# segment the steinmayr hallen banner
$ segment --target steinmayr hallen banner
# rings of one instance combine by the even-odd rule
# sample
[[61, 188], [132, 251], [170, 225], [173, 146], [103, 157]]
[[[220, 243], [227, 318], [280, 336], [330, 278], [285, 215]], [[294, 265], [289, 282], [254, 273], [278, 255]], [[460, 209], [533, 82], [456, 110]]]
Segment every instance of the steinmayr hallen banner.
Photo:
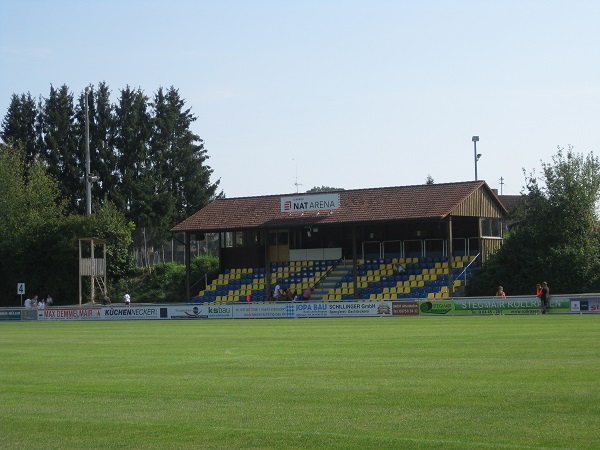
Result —
[[[536, 297], [510, 297], [505, 299], [475, 298], [468, 298], [422, 301], [419, 304], [419, 313], [422, 315], [482, 315], [505, 314], [541, 314], [541, 301]], [[573, 299], [565, 297], [551, 297], [550, 302], [549, 313], [564, 313], [573, 312], [571, 305]], [[581, 302], [581, 298], [576, 300]]]

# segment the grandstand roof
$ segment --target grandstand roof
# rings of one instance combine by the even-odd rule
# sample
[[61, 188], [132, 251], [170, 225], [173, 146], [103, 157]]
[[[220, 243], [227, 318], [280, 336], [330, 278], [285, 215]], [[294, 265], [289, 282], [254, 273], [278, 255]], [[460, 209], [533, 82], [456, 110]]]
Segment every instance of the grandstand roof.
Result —
[[[172, 231], [193, 231], [210, 232], [241, 229], [286, 227], [301, 226], [305, 224], [346, 224], [385, 221], [443, 219], [450, 215], [493, 217], [503, 216], [507, 213], [506, 209], [493, 191], [484, 181], [449, 183], [362, 189], [335, 191], [339, 196], [339, 208], [333, 209], [287, 212], [281, 212], [281, 197], [322, 195], [327, 193], [295, 193], [278, 195], [217, 199], [179, 224], [172, 228]], [[487, 206], [486, 211], [494, 210], [492, 215], [481, 211], [483, 202]]]

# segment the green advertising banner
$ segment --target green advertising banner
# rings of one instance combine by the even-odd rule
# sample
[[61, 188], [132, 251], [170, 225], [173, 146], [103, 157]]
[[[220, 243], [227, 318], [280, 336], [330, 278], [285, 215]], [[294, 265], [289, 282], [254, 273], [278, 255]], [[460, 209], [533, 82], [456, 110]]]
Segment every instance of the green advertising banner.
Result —
[[[503, 299], [489, 298], [462, 298], [456, 299], [430, 300], [419, 301], [419, 315], [482, 315], [505, 314], [541, 314], [541, 301], [536, 297], [511, 297]], [[550, 300], [549, 313], [564, 313], [571, 312], [571, 298], [553, 297]]]

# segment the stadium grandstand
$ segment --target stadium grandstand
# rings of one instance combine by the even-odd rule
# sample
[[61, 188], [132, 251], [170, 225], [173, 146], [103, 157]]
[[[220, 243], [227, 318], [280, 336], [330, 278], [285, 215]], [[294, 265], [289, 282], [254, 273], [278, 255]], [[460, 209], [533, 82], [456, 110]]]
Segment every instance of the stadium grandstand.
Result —
[[[508, 212], [495, 192], [483, 181], [464, 182], [347, 190], [328, 192], [217, 199], [173, 228], [173, 232], [183, 232], [187, 248], [193, 235], [199, 240], [208, 233], [218, 233], [220, 275], [193, 298], [194, 302], [226, 303], [244, 301], [274, 301], [273, 292], [276, 285], [281, 293], [289, 290], [299, 295], [309, 288], [312, 300], [322, 301], [439, 298], [460, 295], [469, 275], [502, 245], [503, 223]], [[190, 263], [187, 257], [187, 299], [192, 299], [189, 276]], [[402, 264], [403, 272], [398, 274], [397, 266]]]

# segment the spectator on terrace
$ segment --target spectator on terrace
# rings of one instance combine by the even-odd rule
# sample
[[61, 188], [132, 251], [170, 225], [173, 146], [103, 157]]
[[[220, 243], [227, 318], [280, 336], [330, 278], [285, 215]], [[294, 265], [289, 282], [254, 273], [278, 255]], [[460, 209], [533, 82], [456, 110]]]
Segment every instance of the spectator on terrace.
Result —
[[295, 295], [292, 293], [291, 289], [287, 289], [286, 294], [286, 300], [288, 301], [292, 301]]
[[129, 307], [130, 305], [130, 296], [127, 292], [124, 296], [124, 299], [125, 305]]
[[496, 293], [495, 297], [500, 298], [505, 298], [506, 295], [504, 291], [502, 286], [499, 286]]
[[543, 282], [542, 285], [542, 290], [540, 296], [540, 298], [542, 306], [542, 314], [547, 314], [549, 307], [549, 303], [550, 291], [547, 282]]
[[274, 300], [279, 300], [280, 290], [280, 286], [278, 283], [275, 287], [273, 296]]
[[32, 299], [28, 298], [24, 301], [24, 307], [27, 309], [32, 309]]
[[540, 298], [542, 291], [542, 287], [540, 283], [536, 284], [536, 297]]
[[102, 302], [103, 305], [107, 306], [111, 305], [111, 301], [108, 295], [107, 291], [105, 291], [104, 294]]
[[53, 304], [53, 299], [50, 294], [47, 294], [45, 302], [46, 304], [46, 306], [51, 307]]

